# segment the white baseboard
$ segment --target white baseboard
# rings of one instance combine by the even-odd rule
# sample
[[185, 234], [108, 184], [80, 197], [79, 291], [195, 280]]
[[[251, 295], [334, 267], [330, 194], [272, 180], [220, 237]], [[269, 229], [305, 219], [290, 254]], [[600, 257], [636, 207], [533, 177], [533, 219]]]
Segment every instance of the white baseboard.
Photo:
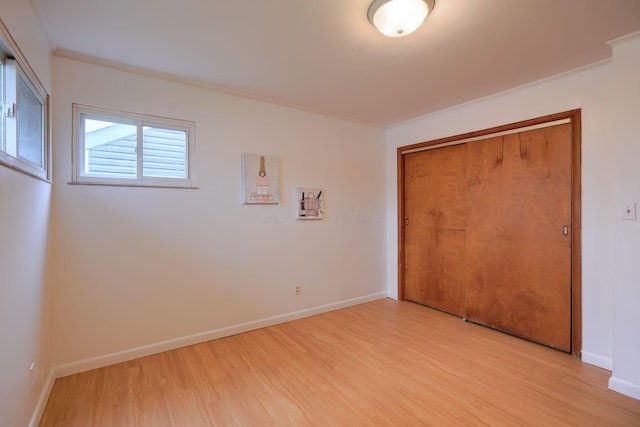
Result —
[[612, 369], [612, 359], [610, 358], [586, 351], [583, 350], [581, 354], [582, 354], [582, 361], [599, 367], [611, 371]]
[[42, 389], [34, 411], [32, 415], [31, 419], [29, 423], [29, 427], [38, 427], [56, 379], [55, 372], [53, 368], [49, 373], [49, 374], [44, 384]]
[[204, 342], [274, 325], [315, 315], [387, 297], [386, 291], [325, 305], [302, 310], [222, 328], [173, 339], [144, 346], [137, 347], [109, 354], [61, 365], [54, 368], [55, 377], [58, 378], [131, 360]]
[[609, 389], [616, 391], [630, 397], [640, 400], [640, 384], [631, 383], [631, 382], [612, 376], [609, 380]]
[[302, 310], [222, 328], [156, 343], [62, 365], [52, 368], [41, 393], [28, 427], [37, 427], [40, 421], [56, 379], [67, 376], [147, 356], [229, 336], [315, 315], [368, 302], [388, 297], [386, 291]]

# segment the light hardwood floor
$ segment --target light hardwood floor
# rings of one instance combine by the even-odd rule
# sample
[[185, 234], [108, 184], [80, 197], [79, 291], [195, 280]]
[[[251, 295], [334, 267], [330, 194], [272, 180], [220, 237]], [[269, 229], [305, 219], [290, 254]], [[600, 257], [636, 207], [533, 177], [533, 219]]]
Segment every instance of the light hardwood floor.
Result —
[[464, 322], [460, 319], [413, 303], [383, 299], [361, 305], [62, 378], [57, 380], [39, 426], [371, 426], [466, 425], [515, 426], [526, 425], [549, 426], [640, 426], [640, 402], [607, 389], [608, 371], [586, 364], [566, 354], [473, 324]]

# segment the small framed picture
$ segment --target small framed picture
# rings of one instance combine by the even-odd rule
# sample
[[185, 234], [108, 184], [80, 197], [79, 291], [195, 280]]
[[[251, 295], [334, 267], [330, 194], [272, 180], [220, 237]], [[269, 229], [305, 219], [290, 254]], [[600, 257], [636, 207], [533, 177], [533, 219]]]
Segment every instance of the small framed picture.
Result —
[[297, 203], [296, 218], [302, 220], [308, 220], [323, 219], [324, 215], [324, 204], [325, 194], [322, 188], [303, 188], [301, 187], [297, 189], [296, 205]]
[[242, 155], [243, 177], [243, 203], [248, 204], [276, 204], [280, 203], [280, 161], [279, 157], [260, 154], [245, 153]]

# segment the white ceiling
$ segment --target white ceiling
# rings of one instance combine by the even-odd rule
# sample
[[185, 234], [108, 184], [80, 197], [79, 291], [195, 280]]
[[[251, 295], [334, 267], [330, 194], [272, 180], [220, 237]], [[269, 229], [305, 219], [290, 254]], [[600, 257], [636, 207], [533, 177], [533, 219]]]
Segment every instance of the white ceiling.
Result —
[[607, 41], [640, 30], [640, 0], [439, 0], [422, 27], [408, 37], [392, 39], [382, 36], [367, 20], [368, 0], [32, 0], [41, 14], [54, 49], [64, 54], [82, 55], [154, 71], [211, 85], [225, 91], [284, 104], [378, 126], [386, 126], [596, 62], [612, 56]]

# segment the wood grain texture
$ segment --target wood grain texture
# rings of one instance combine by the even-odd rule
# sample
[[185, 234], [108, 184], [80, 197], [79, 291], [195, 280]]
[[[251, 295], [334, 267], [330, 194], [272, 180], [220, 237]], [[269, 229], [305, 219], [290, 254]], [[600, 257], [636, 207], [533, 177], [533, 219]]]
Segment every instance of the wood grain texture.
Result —
[[469, 143], [469, 180], [466, 252], [467, 259], [466, 315], [468, 319], [536, 341], [567, 352], [571, 351], [571, 235], [563, 235], [562, 226], [571, 227], [571, 124], [565, 124]]
[[566, 119], [571, 120], [572, 132], [571, 195], [572, 200], [571, 213], [571, 292], [571, 353], [580, 358], [582, 345], [582, 279], [581, 238], [582, 234], [581, 217], [581, 110], [577, 109], [477, 131], [419, 143], [397, 148], [398, 182], [398, 295], [401, 300], [405, 299], [406, 281], [406, 267], [405, 263], [408, 256], [406, 250], [406, 237], [404, 220], [406, 216], [405, 195], [405, 161], [411, 151], [471, 138], [486, 137], [493, 134]]
[[464, 317], [465, 285], [465, 268], [466, 178], [466, 145], [459, 145], [415, 153], [405, 156], [404, 173], [404, 207], [408, 224], [405, 223], [404, 232], [405, 255], [404, 262], [405, 298]]
[[354, 426], [481, 425], [502, 426], [525, 425], [554, 426], [640, 426], [640, 401], [607, 390], [608, 371], [583, 363], [567, 354], [460, 320], [456, 317], [412, 303], [384, 299], [369, 303], [99, 369], [57, 380], [39, 426], [329, 426]]

